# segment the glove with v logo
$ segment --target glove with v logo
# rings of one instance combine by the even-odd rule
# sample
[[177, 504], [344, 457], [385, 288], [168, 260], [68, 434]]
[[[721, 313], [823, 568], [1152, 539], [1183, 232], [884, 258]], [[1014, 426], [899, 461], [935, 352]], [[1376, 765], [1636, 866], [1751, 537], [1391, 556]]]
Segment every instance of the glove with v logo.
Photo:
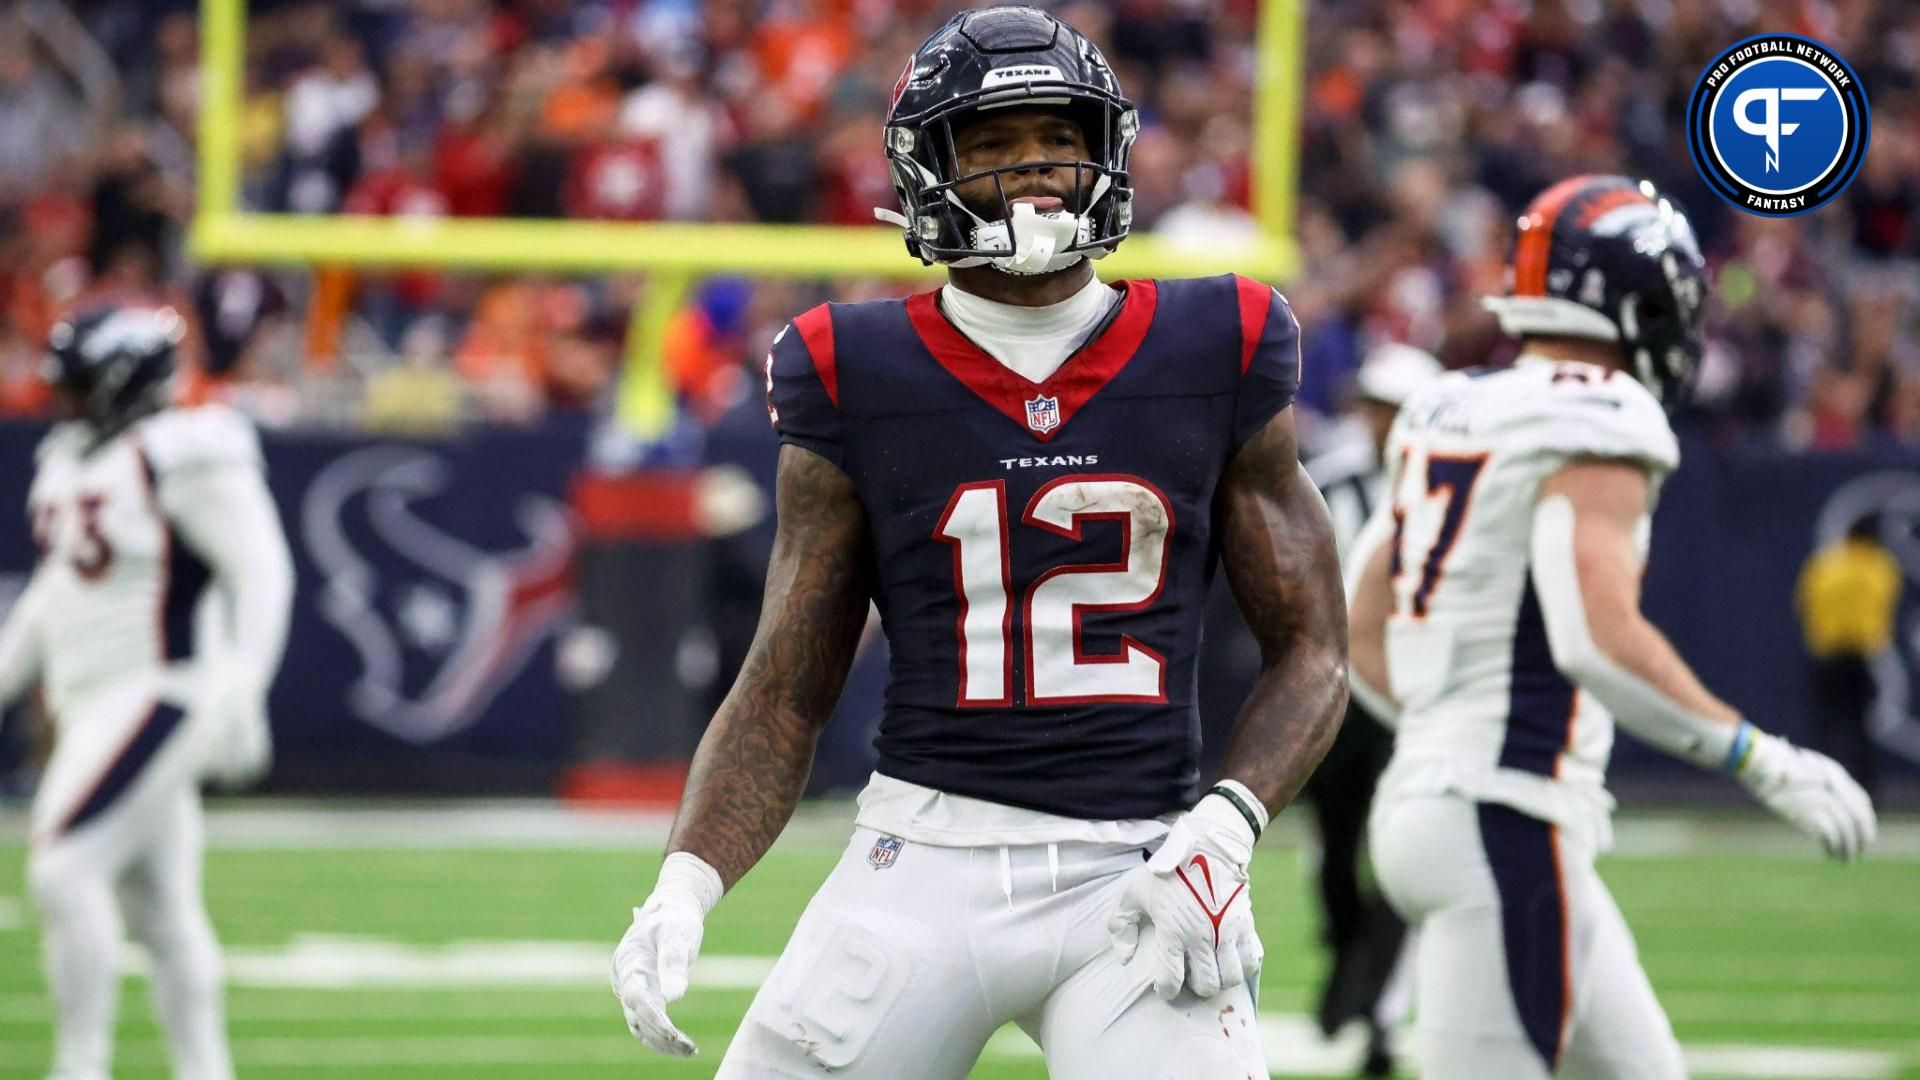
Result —
[[1152, 924], [1154, 933], [1147, 953], [1156, 994], [1170, 1001], [1187, 985], [1203, 1000], [1242, 983], [1256, 984], [1263, 956], [1250, 907], [1248, 868], [1256, 835], [1247, 818], [1227, 797], [1216, 793], [1207, 796], [1174, 823], [1163, 846], [1144, 865], [1130, 872], [1117, 909], [1107, 922], [1110, 935], [1123, 963], [1132, 963], [1140, 947], [1142, 923]]

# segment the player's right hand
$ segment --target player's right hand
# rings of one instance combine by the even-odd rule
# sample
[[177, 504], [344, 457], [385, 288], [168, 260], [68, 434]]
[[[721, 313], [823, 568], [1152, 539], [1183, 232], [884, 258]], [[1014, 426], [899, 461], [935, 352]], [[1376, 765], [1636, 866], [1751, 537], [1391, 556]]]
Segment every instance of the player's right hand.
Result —
[[1151, 983], [1161, 999], [1171, 1001], [1187, 986], [1203, 1000], [1244, 983], [1257, 984], [1263, 954], [1251, 910], [1248, 868], [1256, 835], [1238, 812], [1218, 794], [1210, 794], [1174, 823], [1165, 842], [1144, 865], [1128, 871], [1120, 900], [1107, 925], [1112, 943], [1123, 964], [1132, 963], [1141, 942], [1143, 923], [1152, 926], [1155, 937], [1149, 952]]
[[204, 777], [220, 788], [235, 790], [251, 786], [265, 776], [272, 762], [272, 736], [267, 711], [267, 689], [263, 681], [234, 664], [216, 659], [204, 660], [206, 695], [203, 706], [210, 715], [209, 739], [202, 771]]
[[686, 1058], [698, 1053], [697, 1045], [668, 1018], [666, 1006], [682, 998], [688, 990], [691, 970], [702, 941], [705, 917], [724, 889], [718, 873], [697, 856], [682, 851], [668, 855], [651, 896], [633, 912], [634, 919], [615, 951], [612, 969], [612, 989], [622, 1005], [630, 1031], [653, 1051]]
[[1748, 727], [1753, 744], [1736, 776], [1760, 802], [1797, 828], [1819, 840], [1830, 857], [1845, 861], [1858, 857], [1877, 835], [1876, 815], [1869, 797], [1840, 764], [1822, 754], [1795, 746], [1788, 740]]

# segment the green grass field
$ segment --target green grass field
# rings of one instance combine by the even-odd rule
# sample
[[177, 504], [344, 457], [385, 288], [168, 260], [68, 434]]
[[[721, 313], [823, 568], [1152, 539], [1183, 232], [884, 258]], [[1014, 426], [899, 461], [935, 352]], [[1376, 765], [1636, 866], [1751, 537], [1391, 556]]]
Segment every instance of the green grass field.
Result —
[[[837, 820], [798, 830], [715, 912], [693, 993], [673, 1011], [704, 1051], [685, 1064], [649, 1057], [627, 1034], [605, 982], [606, 957], [657, 866], [657, 822], [626, 849], [614, 838], [585, 846], [506, 838], [441, 847], [374, 822], [340, 819], [353, 844], [286, 837], [217, 843], [209, 857], [208, 888], [213, 915], [229, 951], [230, 1027], [241, 1077], [353, 1074], [362, 1077], [645, 1077], [669, 1080], [709, 1076], [767, 963], [778, 952], [807, 897], [830, 868]], [[1920, 1078], [1920, 862], [1909, 823], [1904, 849], [1855, 867], [1828, 866], [1742, 820], [1732, 828], [1654, 821], [1602, 867], [1639, 938], [1645, 960], [1699, 1076]], [[1261, 1000], [1270, 1045], [1281, 1038], [1276, 1076], [1325, 1076], [1337, 1054], [1296, 1033], [1321, 967], [1298, 849], [1283, 835], [1261, 847], [1254, 893], [1269, 954]], [[50, 1054], [50, 1012], [40, 974], [34, 918], [22, 896], [24, 848], [0, 840], [0, 1077], [42, 1076]], [[164, 1053], [141, 977], [124, 982], [117, 1077], [164, 1077]], [[1003, 1032], [972, 1075], [1003, 1080], [1046, 1075], [1023, 1035]]]

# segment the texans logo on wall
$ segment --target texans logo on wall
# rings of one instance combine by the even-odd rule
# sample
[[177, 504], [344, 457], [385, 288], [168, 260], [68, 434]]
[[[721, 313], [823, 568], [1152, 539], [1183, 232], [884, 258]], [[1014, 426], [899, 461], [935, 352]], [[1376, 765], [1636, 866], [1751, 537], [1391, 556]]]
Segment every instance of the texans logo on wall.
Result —
[[[298, 510], [296, 542], [318, 573], [311, 607], [351, 648], [359, 669], [340, 695], [354, 718], [413, 744], [435, 743], [478, 723], [500, 691], [519, 676], [541, 642], [559, 627], [572, 608], [573, 528], [564, 503], [544, 494], [503, 494], [496, 486], [488, 499], [472, 486], [488, 477], [462, 476], [445, 453], [431, 447], [377, 446], [348, 452], [323, 466], [306, 486]], [[504, 518], [511, 543], [486, 543], [475, 537], [502, 531]]]

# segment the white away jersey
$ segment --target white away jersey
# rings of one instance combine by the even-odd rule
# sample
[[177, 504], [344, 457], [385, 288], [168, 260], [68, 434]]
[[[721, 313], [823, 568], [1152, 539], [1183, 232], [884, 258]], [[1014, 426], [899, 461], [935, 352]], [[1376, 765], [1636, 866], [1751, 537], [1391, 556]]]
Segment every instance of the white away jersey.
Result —
[[41, 553], [35, 588], [44, 589], [33, 631], [42, 645], [44, 684], [56, 716], [64, 703], [125, 678], [152, 671], [192, 655], [197, 609], [212, 576], [206, 564], [185, 544], [161, 507], [160, 491], [169, 479], [236, 463], [259, 468], [258, 438], [247, 420], [223, 406], [167, 410], [141, 420], [90, 454], [89, 432], [79, 423], [60, 424], [45, 437], [36, 455], [36, 472], [27, 507]]
[[[1538, 777], [1575, 781], [1597, 793], [1613, 742], [1612, 719], [1598, 703], [1577, 690], [1554, 666], [1530, 568], [1530, 545], [1536, 500], [1542, 482], [1572, 460], [1598, 458], [1634, 461], [1645, 467], [1652, 479], [1649, 515], [1662, 478], [1678, 465], [1678, 446], [1664, 412], [1650, 393], [1630, 376], [1590, 365], [1524, 358], [1512, 368], [1449, 374], [1409, 401], [1398, 419], [1388, 449], [1391, 501], [1379, 511], [1395, 521], [1389, 567], [1395, 603], [1386, 630], [1391, 691], [1401, 706], [1396, 757], [1445, 761], [1453, 771], [1539, 791]], [[1644, 558], [1648, 521], [1642, 518], [1639, 541]]]

